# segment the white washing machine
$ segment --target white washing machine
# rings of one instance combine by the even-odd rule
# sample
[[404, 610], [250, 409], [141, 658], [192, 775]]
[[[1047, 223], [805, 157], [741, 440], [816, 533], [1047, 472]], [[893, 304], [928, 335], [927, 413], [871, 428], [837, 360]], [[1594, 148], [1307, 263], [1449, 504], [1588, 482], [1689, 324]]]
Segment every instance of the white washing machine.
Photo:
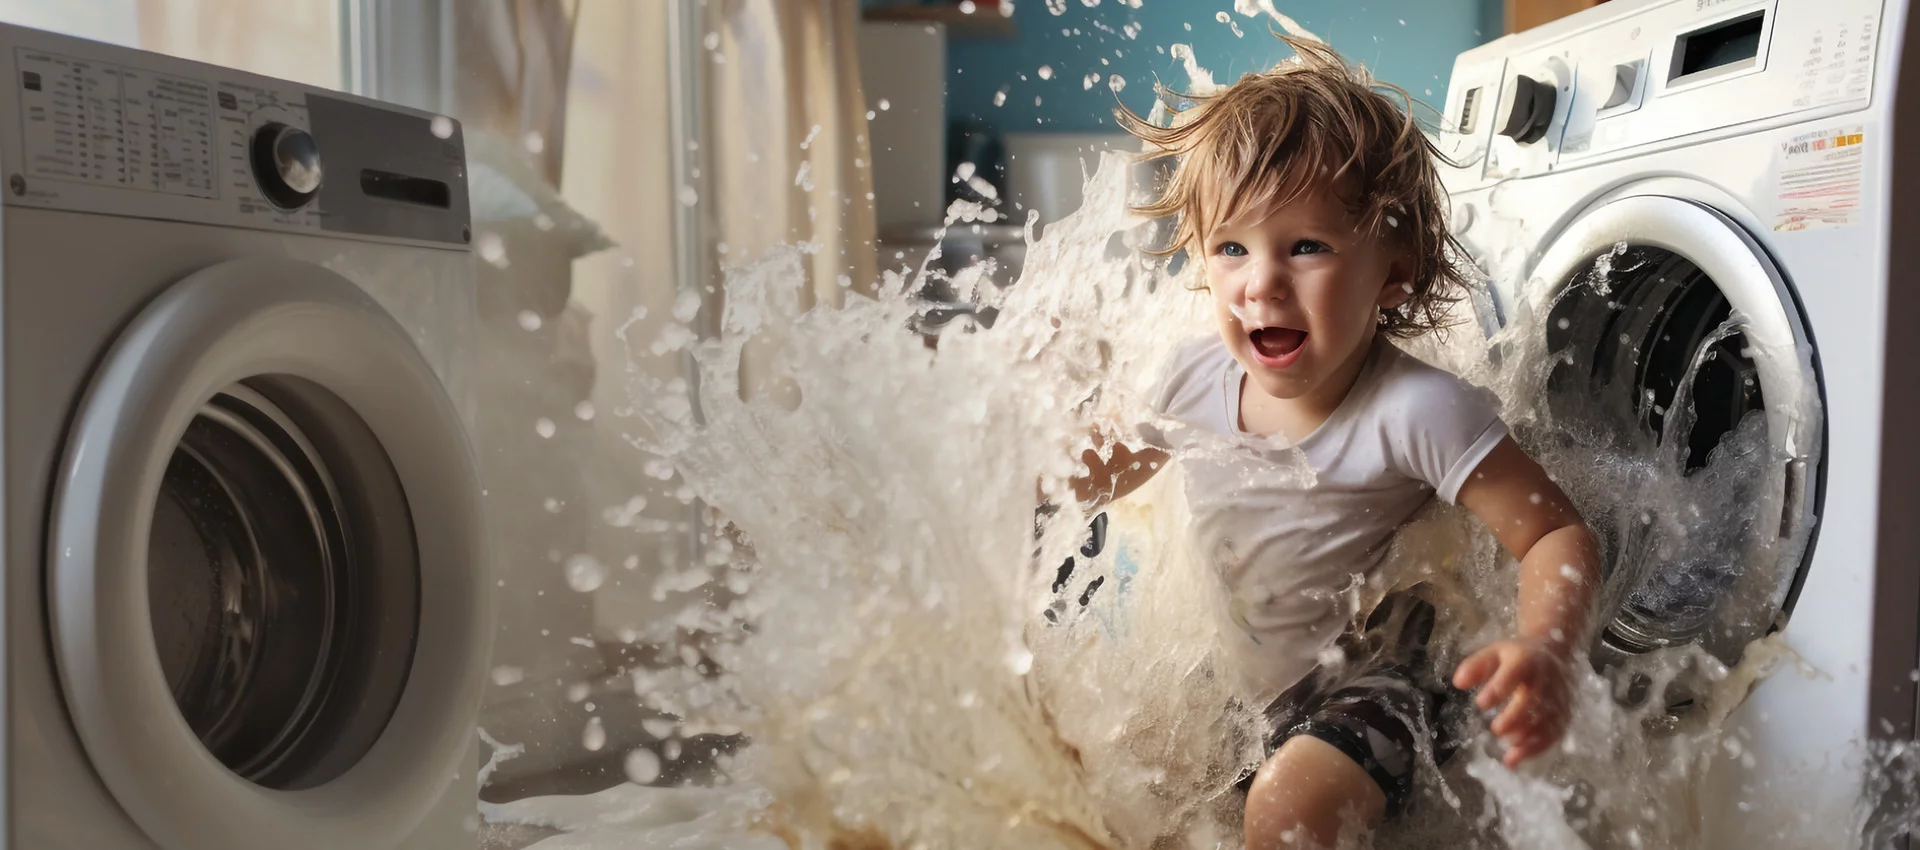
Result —
[[[1698, 640], [1730, 660], [1747, 641], [1776, 630], [1816, 674], [1786, 668], [1753, 688], [1732, 719], [1753, 758], [1717, 770], [1706, 816], [1715, 846], [1767, 846], [1783, 819], [1797, 823], [1822, 846], [1850, 846], [1864, 832], [1882, 847], [1889, 828], [1874, 816], [1859, 767], [1866, 741], [1911, 740], [1916, 717], [1914, 674], [1920, 647], [1920, 398], [1915, 395], [1920, 335], [1906, 329], [1920, 299], [1920, 62], [1904, 62], [1911, 25], [1903, 3], [1874, 0], [1614, 0], [1590, 11], [1465, 52], [1455, 63], [1440, 141], [1462, 166], [1447, 172], [1457, 234], [1494, 280], [1489, 324], [1539, 323], [1557, 363], [1547, 393], [1602, 428], [1656, 434], [1696, 466], [1746, 412], [1763, 413], [1765, 456], [1743, 486], [1765, 547], [1743, 553], [1744, 567], [1773, 575], [1758, 598], [1737, 596], [1687, 562], [1663, 562], [1613, 540], [1616, 576], [1629, 558], [1676, 592], [1629, 600], [1612, 610], [1595, 658], [1616, 661], [1661, 645]], [[1665, 428], [1676, 387], [1691, 382], [1699, 414], [1691, 428]]]
[[461, 365], [474, 327], [464, 154], [458, 127], [431, 116], [278, 80], [19, 28], [0, 27], [0, 374], [5, 622], [4, 847], [10, 850], [452, 848], [477, 847], [473, 719], [479, 702], [490, 619], [479, 489]]

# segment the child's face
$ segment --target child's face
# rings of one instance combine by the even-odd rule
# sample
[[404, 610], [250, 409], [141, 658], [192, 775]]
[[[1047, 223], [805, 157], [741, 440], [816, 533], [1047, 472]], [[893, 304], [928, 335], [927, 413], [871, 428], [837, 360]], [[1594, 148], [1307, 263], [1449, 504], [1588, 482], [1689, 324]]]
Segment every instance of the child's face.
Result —
[[1278, 399], [1304, 399], [1335, 406], [1350, 386], [1373, 338], [1379, 309], [1397, 306], [1407, 298], [1411, 263], [1378, 237], [1358, 232], [1350, 210], [1328, 186], [1317, 186], [1286, 206], [1246, 212], [1209, 230], [1203, 243], [1207, 284], [1215, 300], [1216, 317], [1224, 342], [1257, 388]]

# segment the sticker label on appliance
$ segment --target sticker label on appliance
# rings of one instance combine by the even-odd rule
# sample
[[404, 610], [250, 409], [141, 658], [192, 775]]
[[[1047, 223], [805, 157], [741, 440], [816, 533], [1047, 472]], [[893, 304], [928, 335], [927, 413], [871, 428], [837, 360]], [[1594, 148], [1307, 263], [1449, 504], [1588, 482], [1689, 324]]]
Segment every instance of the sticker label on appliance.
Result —
[[1860, 124], [1800, 134], [1781, 143], [1777, 156], [1777, 209], [1772, 226], [1775, 232], [1843, 227], [1859, 221], [1863, 181], [1865, 135]]
[[24, 170], [28, 176], [205, 198], [217, 197], [214, 162], [213, 88], [205, 81], [25, 48], [16, 50], [20, 110], [22, 122]]

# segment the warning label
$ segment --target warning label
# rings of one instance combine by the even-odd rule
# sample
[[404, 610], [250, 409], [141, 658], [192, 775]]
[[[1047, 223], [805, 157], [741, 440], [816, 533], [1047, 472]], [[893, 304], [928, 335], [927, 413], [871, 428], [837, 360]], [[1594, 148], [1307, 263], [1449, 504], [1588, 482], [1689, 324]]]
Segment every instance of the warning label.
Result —
[[1864, 135], [1862, 126], [1855, 126], [1801, 134], [1782, 142], [1778, 153], [1777, 204], [1773, 231], [1790, 231], [1842, 227], [1856, 223], [1860, 214], [1864, 160]]

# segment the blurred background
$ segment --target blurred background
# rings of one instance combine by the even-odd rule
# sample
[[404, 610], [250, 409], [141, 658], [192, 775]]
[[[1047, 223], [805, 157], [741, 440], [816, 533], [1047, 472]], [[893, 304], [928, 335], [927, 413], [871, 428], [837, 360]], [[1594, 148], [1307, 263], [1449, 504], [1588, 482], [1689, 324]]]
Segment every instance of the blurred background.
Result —
[[[479, 432], [501, 591], [492, 681], [482, 725], [489, 741], [523, 749], [493, 772], [484, 799], [595, 791], [628, 780], [622, 764], [636, 748], [660, 754], [653, 785], [697, 781], [736, 740], [725, 731], [676, 728], [668, 711], [636, 700], [632, 679], [667, 658], [698, 658], [713, 639], [687, 602], [728, 603], [725, 578], [698, 569], [711, 523], [680, 481], [631, 445], [623, 416], [630, 369], [689, 381], [684, 344], [718, 316], [723, 271], [782, 243], [807, 243], [812, 298], [829, 305], [871, 290], [881, 270], [917, 267], [937, 244], [949, 268], [992, 257], [1003, 285], [1016, 279], [1029, 211], [1042, 227], [1077, 207], [1083, 170], [1099, 150], [1129, 145], [1110, 118], [1116, 103], [1148, 112], [1157, 80], [1183, 86], [1180, 44], [1223, 83], [1285, 56], [1264, 15], [1237, 14], [1233, 0], [60, 0], [0, 0], [0, 19], [335, 88], [445, 114], [464, 122], [469, 151], [483, 342]], [[1442, 105], [1454, 55], [1490, 39], [1593, 5], [1594, 0], [1275, 0], [1281, 12], [1423, 102]], [[973, 221], [940, 231], [954, 199], [983, 204]]]

